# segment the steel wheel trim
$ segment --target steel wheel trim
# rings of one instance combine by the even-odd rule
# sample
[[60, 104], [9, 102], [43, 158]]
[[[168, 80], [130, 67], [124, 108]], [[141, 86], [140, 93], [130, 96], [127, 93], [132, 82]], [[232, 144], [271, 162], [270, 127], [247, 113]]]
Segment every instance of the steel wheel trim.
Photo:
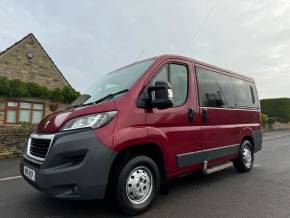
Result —
[[244, 146], [243, 153], [243, 161], [246, 167], [249, 168], [251, 167], [252, 161], [252, 153], [251, 149], [247, 146], [245, 148]]
[[127, 180], [126, 185], [126, 192], [127, 196], [131, 203], [135, 204], [136, 205], [144, 203], [151, 195], [153, 187], [153, 177], [151, 172], [147, 167], [143, 166], [139, 166], [134, 169], [131, 172]]

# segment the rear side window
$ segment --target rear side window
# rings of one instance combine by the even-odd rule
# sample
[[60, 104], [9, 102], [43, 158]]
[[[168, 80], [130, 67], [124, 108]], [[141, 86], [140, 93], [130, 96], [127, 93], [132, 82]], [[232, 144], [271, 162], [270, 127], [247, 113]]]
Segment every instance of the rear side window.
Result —
[[156, 81], [166, 81], [170, 83], [172, 87], [173, 95], [173, 104], [175, 107], [180, 106], [185, 103], [186, 99], [187, 99], [188, 87], [188, 70], [186, 66], [179, 64], [175, 64], [171, 63], [173, 64], [167, 64], [162, 67], [157, 74], [153, 79], [150, 84], [154, 85]]
[[196, 67], [197, 80], [198, 84], [199, 96], [200, 106], [206, 107], [229, 108], [234, 108], [235, 106], [235, 98], [232, 85], [231, 78], [229, 76], [222, 74], [209, 70], [198, 67]]
[[254, 84], [247, 81], [242, 80], [233, 78], [233, 83], [235, 91], [236, 99], [238, 108], [239, 107], [250, 107], [255, 108], [259, 107], [259, 103], [257, 93]]
[[254, 94], [255, 102], [254, 106], [258, 108], [260, 108], [260, 101], [258, 95], [258, 94], [255, 84], [251, 84], [251, 86], [253, 89]]

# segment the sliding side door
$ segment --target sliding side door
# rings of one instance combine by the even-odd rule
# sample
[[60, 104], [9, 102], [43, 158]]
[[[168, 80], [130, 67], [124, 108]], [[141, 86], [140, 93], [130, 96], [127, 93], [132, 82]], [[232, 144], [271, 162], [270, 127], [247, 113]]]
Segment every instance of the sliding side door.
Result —
[[232, 78], [224, 73], [204, 66], [197, 66], [195, 67], [198, 86], [200, 111], [203, 118], [203, 122], [201, 129], [203, 152], [203, 157], [204, 161], [208, 161], [210, 163], [214, 163], [223, 161], [227, 159], [230, 159], [237, 155], [239, 140], [239, 129], [237, 125], [239, 121], [238, 112], [236, 108], [234, 91], [232, 85]]

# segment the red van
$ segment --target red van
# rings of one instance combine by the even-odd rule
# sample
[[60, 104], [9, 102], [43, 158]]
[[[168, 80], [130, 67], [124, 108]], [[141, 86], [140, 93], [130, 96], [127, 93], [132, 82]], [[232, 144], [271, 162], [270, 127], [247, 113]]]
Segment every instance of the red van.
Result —
[[129, 215], [140, 214], [150, 207], [157, 195], [168, 191], [168, 180], [176, 176], [199, 170], [207, 174], [223, 169], [232, 165], [240, 172], [248, 172], [253, 168], [254, 154], [262, 148], [262, 138], [259, 102], [254, 80], [245, 76], [188, 58], [174, 55], [164, 55], [138, 62], [109, 73], [100, 79], [68, 108], [45, 117], [40, 123], [35, 133], [30, 136], [21, 165], [21, 173], [28, 183], [52, 197], [64, 199], [101, 199], [108, 196], [116, 200], [121, 209]]

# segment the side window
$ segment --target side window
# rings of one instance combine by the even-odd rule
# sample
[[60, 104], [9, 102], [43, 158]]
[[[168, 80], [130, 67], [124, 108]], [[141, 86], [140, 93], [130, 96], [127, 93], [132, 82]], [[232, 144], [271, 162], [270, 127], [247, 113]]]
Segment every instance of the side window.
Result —
[[157, 74], [153, 79], [150, 84], [151, 85], [155, 85], [155, 82], [158, 81], [169, 81], [169, 75], [168, 77], [169, 73], [168, 68], [169, 67], [167, 63], [166, 65], [165, 65], [161, 68]]
[[232, 85], [231, 78], [231, 77], [205, 69], [198, 67], [197, 66], [196, 70], [198, 86], [200, 106], [207, 107], [230, 108], [236, 107], [235, 106], [235, 98]]
[[188, 70], [186, 66], [178, 64], [172, 64], [174, 63], [170, 64], [164, 65], [150, 83], [150, 85], [154, 85], [156, 81], [168, 81], [171, 85], [173, 93], [173, 105], [176, 107], [181, 106], [186, 101], [188, 90]]
[[172, 88], [173, 92], [173, 96], [174, 106], [179, 106], [183, 104], [186, 101], [188, 89], [188, 71], [186, 67], [182, 65], [174, 64], [170, 64], [170, 81]]
[[255, 105], [254, 106], [258, 108], [260, 107], [260, 102], [258, 96], [257, 90], [255, 84], [252, 84], [251, 87], [253, 87], [255, 101]]
[[238, 79], [233, 79], [233, 83], [235, 88], [235, 93], [238, 107], [258, 107], [259, 104], [256, 90], [254, 84], [250, 83], [250, 82]]

